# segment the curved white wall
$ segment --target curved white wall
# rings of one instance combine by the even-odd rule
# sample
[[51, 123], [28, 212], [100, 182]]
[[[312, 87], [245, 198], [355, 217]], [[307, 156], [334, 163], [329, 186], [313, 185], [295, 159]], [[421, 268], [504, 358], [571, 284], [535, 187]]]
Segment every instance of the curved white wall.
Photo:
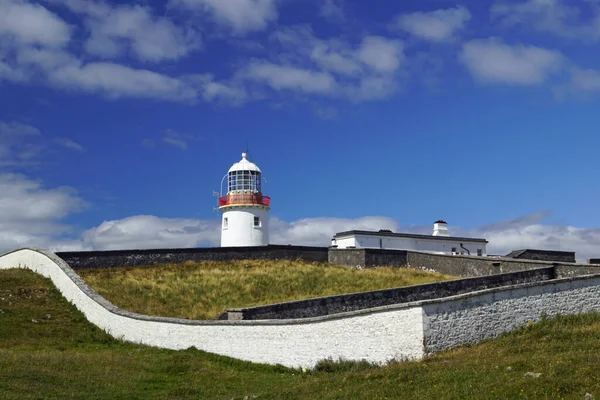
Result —
[[[268, 223], [267, 209], [258, 207], [237, 207], [223, 211], [221, 230], [222, 228], [221, 241], [221, 247], [258, 246], [264, 246], [269, 244]], [[261, 225], [257, 228], [254, 224], [254, 217], [258, 217]], [[224, 222], [227, 218], [227, 223]]]
[[327, 358], [357, 360], [365, 359], [369, 361], [382, 363], [389, 360], [402, 358], [415, 359], [423, 356], [423, 334], [422, 311], [420, 307], [395, 308], [391, 307], [299, 320], [246, 321], [194, 321], [170, 318], [150, 317], [121, 310], [93, 291], [66, 263], [51, 252], [32, 249], [23, 249], [0, 256], [0, 269], [27, 268], [50, 278], [63, 295], [85, 314], [88, 320], [114, 337], [132, 342], [172, 349], [185, 349], [192, 346], [205, 351], [259, 363], [280, 364], [291, 367], [312, 367], [320, 360]]
[[493, 337], [540, 318], [541, 312], [550, 315], [579, 313], [600, 309], [600, 275], [566, 278], [479, 291], [450, 297], [320, 317], [293, 320], [231, 321], [199, 321], [145, 316], [121, 310], [96, 293], [62, 260], [53, 253], [34, 249], [22, 249], [0, 256], [0, 269], [27, 268], [50, 278], [63, 295], [77, 307], [91, 322], [115, 337], [132, 342], [172, 349], [185, 349], [193, 346], [202, 350], [254, 362], [280, 364], [291, 367], [311, 367], [324, 358], [359, 360], [382, 363], [392, 359], [417, 359], [434, 352]]

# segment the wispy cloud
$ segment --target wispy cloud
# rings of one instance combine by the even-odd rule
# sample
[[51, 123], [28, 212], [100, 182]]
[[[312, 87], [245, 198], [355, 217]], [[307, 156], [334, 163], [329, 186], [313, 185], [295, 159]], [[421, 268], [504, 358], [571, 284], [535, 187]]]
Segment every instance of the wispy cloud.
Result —
[[[600, 31], [596, 21], [600, 15], [598, 6], [593, 1], [569, 2], [558, 0], [528, 0], [516, 3], [498, 3], [491, 6], [490, 13], [492, 20], [506, 27], [520, 26], [538, 31], [580, 40], [596, 39], [600, 38]], [[584, 20], [584, 16], [592, 17]]]
[[86, 202], [80, 198], [75, 190], [69, 187], [47, 188], [41, 182], [20, 174], [0, 173], [0, 207], [2, 211], [0, 215], [0, 252], [26, 246], [51, 247], [55, 245], [69, 245], [77, 248], [81, 246], [81, 240], [73, 239], [60, 239], [64, 233], [72, 233], [72, 228], [60, 222], [63, 217], [82, 210], [86, 206]]
[[41, 139], [41, 135], [39, 130], [33, 126], [16, 122], [4, 122], [0, 121], [0, 166], [9, 167], [20, 167], [33, 165], [38, 162], [38, 158], [44, 148]]
[[3, 0], [0, 4], [0, 36], [7, 36], [19, 44], [30, 45], [39, 45], [55, 47], [61, 47], [65, 45], [69, 42], [71, 35], [71, 29], [68, 24], [55, 14], [39, 4], [31, 4], [27, 2], [18, 0]]
[[176, 132], [168, 128], [164, 133], [162, 139], [163, 142], [173, 147], [178, 148], [182, 150], [187, 150], [189, 146], [188, 144], [191, 139], [193, 139], [193, 136]]
[[170, 7], [182, 8], [192, 12], [195, 11], [200, 14], [205, 13], [209, 13], [215, 22], [220, 25], [230, 29], [235, 34], [240, 35], [255, 31], [261, 31], [267, 28], [270, 23], [274, 22], [278, 19], [277, 2], [274, 0], [238, 0], [234, 1], [214, 0], [171, 0], [169, 3]]
[[466, 24], [471, 18], [471, 14], [468, 9], [462, 6], [455, 7], [457, 8], [442, 9], [430, 12], [415, 12], [406, 14], [402, 14], [396, 17], [393, 27], [401, 29], [408, 32], [416, 37], [430, 41], [439, 42], [447, 41], [453, 39], [459, 31], [463, 29]]
[[519, 44], [515, 45], [509, 45], [496, 38], [472, 40], [464, 44], [459, 57], [462, 62], [467, 68], [475, 80], [485, 83], [499, 83], [517, 85], [538, 85], [548, 81], [552, 75], [562, 70], [566, 63], [566, 59], [559, 52], [538, 47]]
[[324, 18], [330, 21], [335, 22], [341, 22], [345, 20], [345, 16], [344, 12], [342, 8], [342, 1], [338, 0], [323, 0], [321, 4], [319, 11], [319, 15]]
[[68, 149], [74, 150], [80, 152], [84, 152], [85, 150], [83, 146], [69, 138], [59, 138], [55, 139], [56, 143]]
[[106, 58], [115, 58], [121, 56], [129, 51], [142, 61], [151, 62], [156, 62], [164, 60], [176, 60], [201, 47], [201, 34], [191, 27], [187, 26], [177, 26], [171, 19], [161, 16], [155, 16], [151, 8], [139, 5], [115, 5], [102, 1], [92, 2], [85, 0], [51, 0], [55, 4], [63, 4], [72, 11], [83, 16], [89, 35], [85, 43], [85, 49], [90, 54]]
[[278, 30], [271, 35], [272, 42], [283, 50], [277, 60], [255, 60], [239, 73], [240, 77], [262, 83], [277, 91], [287, 90], [345, 99], [354, 102], [366, 101], [384, 98], [394, 93], [397, 87], [397, 73], [405, 60], [403, 43], [399, 40], [378, 36], [364, 36], [356, 46], [340, 40], [325, 40], [317, 38], [308, 26], [296, 26]]

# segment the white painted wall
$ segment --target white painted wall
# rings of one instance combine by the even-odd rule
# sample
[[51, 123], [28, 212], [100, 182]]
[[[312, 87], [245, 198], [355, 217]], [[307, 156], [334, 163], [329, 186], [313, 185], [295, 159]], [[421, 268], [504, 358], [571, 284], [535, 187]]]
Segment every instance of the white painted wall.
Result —
[[[225, 209], [222, 216], [222, 222], [221, 227], [222, 231], [221, 238], [221, 247], [256, 246], [264, 246], [269, 244], [268, 221], [267, 212], [267, 208], [248, 206], [250, 207], [236, 207], [229, 209]], [[254, 227], [254, 217], [259, 217], [260, 221], [260, 227]], [[227, 224], [224, 223], [227, 218]]]
[[132, 342], [172, 349], [185, 349], [191, 346], [206, 351], [259, 363], [280, 364], [291, 367], [312, 367], [320, 360], [327, 358], [356, 360], [365, 359], [371, 362], [382, 363], [389, 360], [402, 358], [415, 359], [423, 356], [423, 333], [422, 312], [420, 307], [386, 308], [299, 320], [249, 321], [192, 321], [144, 316], [120, 310], [90, 289], [65, 262], [50, 252], [28, 249], [22, 249], [0, 257], [0, 269], [27, 268], [50, 278], [63, 295], [85, 314], [88, 320], [115, 337]]
[[471, 253], [471, 255], [477, 255], [477, 249], [482, 249], [482, 256], [487, 255], [486, 250], [486, 243], [466, 241], [457, 241], [450, 238], [447, 240], [439, 239], [439, 237], [430, 239], [424, 238], [408, 238], [391, 236], [369, 235], [354, 235], [337, 238], [335, 239], [339, 249], [347, 248], [353, 246], [357, 248], [378, 248], [398, 250], [410, 250], [431, 252], [441, 254], [452, 254], [452, 248], [456, 248], [458, 254], [462, 253], [467, 254], [465, 250], [460, 247], [461, 242]]
[[356, 241], [354, 237], [343, 237], [345, 238], [337, 239], [336, 238], [335, 242], [339, 249], [355, 247], [356, 245]]

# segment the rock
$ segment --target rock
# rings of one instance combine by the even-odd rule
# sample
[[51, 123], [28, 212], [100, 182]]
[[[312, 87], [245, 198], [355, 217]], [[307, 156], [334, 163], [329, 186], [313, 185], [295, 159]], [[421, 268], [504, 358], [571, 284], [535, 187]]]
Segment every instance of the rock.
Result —
[[39, 323], [39, 321], [35, 319], [32, 319], [31, 322], [34, 323]]
[[541, 373], [533, 372], [527, 372], [523, 375], [525, 376], [529, 376], [537, 378], [541, 376], [542, 375]]
[[586, 392], [585, 395], [584, 399], [587, 400], [592, 400], [593, 398], [593, 394]]

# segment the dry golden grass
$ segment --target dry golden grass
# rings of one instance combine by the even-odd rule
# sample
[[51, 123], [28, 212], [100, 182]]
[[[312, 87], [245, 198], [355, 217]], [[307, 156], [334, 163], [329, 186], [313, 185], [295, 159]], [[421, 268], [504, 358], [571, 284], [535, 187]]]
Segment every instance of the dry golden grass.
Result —
[[455, 277], [405, 268], [378, 268], [358, 270], [340, 266], [292, 261], [247, 260], [227, 262], [192, 262], [148, 267], [86, 270], [78, 271], [84, 280], [94, 289], [116, 305], [127, 310], [149, 315], [177, 317], [192, 319], [211, 319], [228, 308], [246, 307], [287, 301], [420, 284], [455, 279]]

